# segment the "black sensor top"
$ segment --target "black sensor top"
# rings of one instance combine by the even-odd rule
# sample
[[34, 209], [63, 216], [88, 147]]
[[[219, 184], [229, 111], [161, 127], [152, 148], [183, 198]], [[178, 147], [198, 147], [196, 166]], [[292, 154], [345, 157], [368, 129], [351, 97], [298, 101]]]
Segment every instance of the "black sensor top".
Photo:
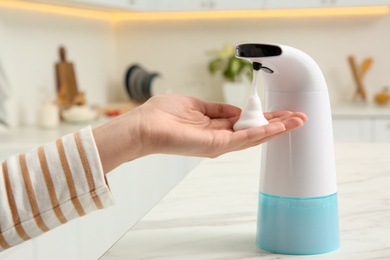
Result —
[[274, 45], [260, 44], [240, 44], [236, 46], [235, 54], [237, 57], [244, 58], [268, 57], [277, 56], [281, 55], [283, 50], [279, 47]]

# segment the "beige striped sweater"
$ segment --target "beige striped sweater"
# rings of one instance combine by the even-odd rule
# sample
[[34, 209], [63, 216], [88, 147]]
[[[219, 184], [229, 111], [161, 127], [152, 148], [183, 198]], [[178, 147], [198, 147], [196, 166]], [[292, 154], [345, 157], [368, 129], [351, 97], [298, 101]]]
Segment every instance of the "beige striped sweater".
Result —
[[55, 141], [38, 148], [22, 154], [11, 156], [1, 163], [0, 174], [0, 251], [16, 245], [39, 235], [73, 219], [98, 209], [106, 207], [112, 204], [113, 200], [101, 166], [100, 160], [93, 136], [91, 127], [87, 127], [73, 134], [69, 134]]

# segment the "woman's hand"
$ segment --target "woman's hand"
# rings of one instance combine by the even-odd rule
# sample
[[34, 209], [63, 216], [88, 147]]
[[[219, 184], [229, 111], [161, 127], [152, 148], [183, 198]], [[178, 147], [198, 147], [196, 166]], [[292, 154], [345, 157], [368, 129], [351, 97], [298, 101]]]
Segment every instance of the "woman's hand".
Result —
[[235, 132], [232, 127], [239, 117], [241, 109], [227, 104], [208, 102], [195, 98], [176, 95], [154, 96], [139, 107], [125, 114], [94, 130], [95, 138], [105, 173], [124, 162], [138, 158], [149, 154], [160, 153], [207, 157], [213, 158], [225, 153], [252, 147], [300, 127], [307, 119], [305, 114], [297, 112], [279, 111], [264, 114], [270, 124], [260, 127], [256, 127]]

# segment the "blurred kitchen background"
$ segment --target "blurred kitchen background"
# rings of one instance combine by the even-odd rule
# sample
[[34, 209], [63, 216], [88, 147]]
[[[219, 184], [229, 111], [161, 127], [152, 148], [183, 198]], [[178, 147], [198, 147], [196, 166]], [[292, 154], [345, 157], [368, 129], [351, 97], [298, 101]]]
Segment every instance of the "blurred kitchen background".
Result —
[[[285, 44], [302, 50], [312, 56], [321, 68], [328, 84], [333, 116], [334, 138], [336, 142], [390, 142], [390, 98], [386, 88], [390, 88], [390, 0], [198, 0], [38, 0], [34, 1], [0, 0], [0, 159], [50, 141], [89, 124], [95, 125], [140, 104], [149, 94], [174, 93], [195, 96], [211, 101], [226, 102], [222, 89], [226, 80], [218, 73], [211, 75], [209, 71], [210, 53], [241, 42], [263, 42]], [[115, 206], [75, 221], [15, 248], [0, 254], [0, 259], [97, 259], [147, 212], [198, 163], [199, 159], [174, 156], [158, 155], [140, 159], [120, 167], [107, 177], [116, 201]], [[68, 106], [59, 123], [56, 64], [60, 62], [59, 50], [62, 45], [66, 51], [66, 72], [75, 76], [78, 92], [71, 111]], [[135, 69], [138, 65], [138, 75], [145, 75], [147, 89], [139, 92], [127, 86], [136, 84]], [[350, 57], [354, 58], [355, 76], [352, 69]], [[97, 110], [101, 115], [98, 120], [95, 114]], [[249, 79], [246, 84], [243, 88], [249, 88]]]
[[[129, 101], [124, 82], [126, 71], [131, 64], [140, 64], [148, 70], [160, 73], [152, 87], [155, 93], [176, 93], [195, 96], [212, 101], [224, 101], [222, 91], [223, 77], [210, 75], [207, 65], [210, 59], [208, 51], [220, 48], [224, 45], [247, 41], [279, 43], [293, 46], [306, 52], [316, 60], [325, 75], [334, 112], [341, 118], [352, 114], [350, 119], [360, 113], [372, 118], [376, 113], [389, 115], [390, 107], [375, 106], [374, 96], [390, 84], [389, 70], [390, 66], [390, 15], [388, 1], [346, 1], [340, 0], [318, 1], [245, 1], [239, 4], [234, 1], [195, 0], [190, 4], [169, 0], [133, 1], [94, 1], [88, 0], [63, 1], [15, 1], [1, 0], [0, 5], [0, 61], [11, 90], [13, 124], [19, 126], [36, 124], [38, 107], [49, 96], [55, 97], [56, 83], [54, 65], [59, 60], [58, 51], [59, 46], [66, 46], [68, 60], [74, 63], [78, 88], [85, 93], [88, 105], [101, 105]], [[371, 67], [364, 77], [367, 98], [366, 102], [352, 102], [356, 86], [347, 58], [352, 54], [358, 63], [369, 57], [373, 60]], [[370, 131], [369, 137], [360, 136], [365, 140], [375, 140]], [[353, 136], [349, 133], [343, 138], [347, 141]], [[369, 131], [372, 126], [363, 124]], [[344, 128], [349, 126], [342, 122]], [[363, 133], [355, 133], [356, 137]], [[247, 11], [238, 9], [252, 9]]]

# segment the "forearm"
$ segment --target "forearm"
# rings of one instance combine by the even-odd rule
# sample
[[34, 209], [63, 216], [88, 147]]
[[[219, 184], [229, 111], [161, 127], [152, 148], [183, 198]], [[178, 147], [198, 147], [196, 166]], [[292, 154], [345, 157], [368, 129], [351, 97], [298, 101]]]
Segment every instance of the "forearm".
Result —
[[99, 153], [100, 159], [104, 173], [106, 174], [120, 165], [124, 163], [135, 159], [145, 155], [142, 149], [143, 145], [140, 139], [140, 123], [138, 113], [135, 109], [126, 114], [118, 117], [98, 127], [93, 129], [93, 133], [96, 145]]
[[113, 203], [100, 163], [98, 154], [90, 128], [85, 128], [75, 134], [71, 134], [23, 154], [11, 156], [1, 163], [0, 174], [0, 251], [36, 236], [78, 217], [100, 208], [106, 207]]

